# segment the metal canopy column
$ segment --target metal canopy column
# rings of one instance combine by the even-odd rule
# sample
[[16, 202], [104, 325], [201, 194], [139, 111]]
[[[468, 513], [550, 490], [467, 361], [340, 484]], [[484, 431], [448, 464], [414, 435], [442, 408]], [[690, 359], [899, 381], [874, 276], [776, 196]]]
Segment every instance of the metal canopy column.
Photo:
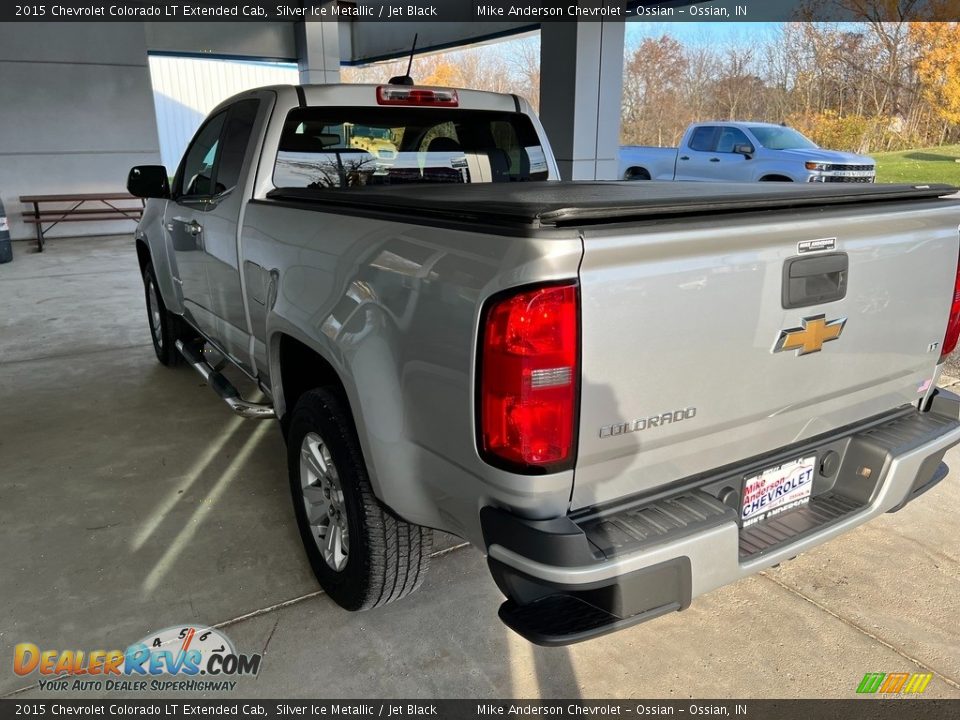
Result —
[[618, 162], [625, 26], [623, 21], [593, 21], [589, 22], [546, 22], [541, 25], [541, 83], [540, 116], [556, 156], [562, 178], [571, 180], [618, 179]]
[[295, 23], [295, 34], [300, 84], [340, 83], [340, 50], [338, 21], [302, 21]]

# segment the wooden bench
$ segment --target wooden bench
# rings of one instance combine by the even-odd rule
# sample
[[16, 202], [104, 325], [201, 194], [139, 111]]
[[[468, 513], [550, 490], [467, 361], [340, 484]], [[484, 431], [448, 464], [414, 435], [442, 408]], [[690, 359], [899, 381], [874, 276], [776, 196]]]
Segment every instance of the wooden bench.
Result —
[[[36, 226], [38, 250], [42, 252], [44, 248], [45, 233], [61, 222], [85, 222], [115, 220], [140, 221], [146, 201], [126, 193], [82, 193], [78, 194], [37, 195], [20, 196], [20, 202], [33, 206], [33, 211], [26, 211], [21, 214], [22, 221]], [[137, 205], [130, 205], [130, 201], [135, 201]], [[48, 205], [56, 205], [61, 206], [52, 208]], [[41, 204], [49, 207], [41, 208]]]

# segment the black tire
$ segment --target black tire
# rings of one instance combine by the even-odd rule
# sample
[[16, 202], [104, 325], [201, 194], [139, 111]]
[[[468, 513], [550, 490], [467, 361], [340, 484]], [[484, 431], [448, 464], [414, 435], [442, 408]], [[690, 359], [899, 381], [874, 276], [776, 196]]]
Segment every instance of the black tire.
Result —
[[644, 168], [638, 168], [634, 167], [627, 170], [624, 179], [630, 181], [648, 181], [652, 179], [648, 171]]
[[175, 342], [181, 335], [180, 329], [182, 320], [167, 310], [158, 287], [156, 275], [151, 262], [145, 265], [143, 276], [148, 325], [156, 356], [160, 363], [171, 368], [181, 363], [182, 357], [175, 347]]
[[[377, 500], [371, 487], [352, 419], [345, 401], [330, 388], [319, 388], [303, 393], [292, 412], [287, 440], [289, 478], [295, 514], [302, 541], [312, 569], [323, 590], [336, 602], [347, 610], [356, 611], [379, 607], [409, 595], [420, 586], [427, 572], [432, 544], [432, 530], [409, 523], [395, 516]], [[325, 560], [308, 519], [301, 479], [301, 453], [308, 436], [321, 438], [335, 466], [342, 497], [342, 511], [345, 516], [349, 542], [345, 564], [339, 571]]]

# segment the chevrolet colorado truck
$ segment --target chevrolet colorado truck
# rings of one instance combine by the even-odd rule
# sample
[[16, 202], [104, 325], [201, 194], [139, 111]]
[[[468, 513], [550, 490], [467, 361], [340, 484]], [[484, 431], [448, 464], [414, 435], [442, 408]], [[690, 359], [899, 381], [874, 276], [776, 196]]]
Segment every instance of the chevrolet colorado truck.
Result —
[[709, 122], [691, 124], [685, 132], [679, 148], [632, 146], [621, 147], [619, 157], [619, 177], [625, 180], [758, 182], [763, 181], [810, 183], [871, 183], [875, 181], [875, 163], [871, 158], [850, 153], [823, 149], [794, 129], [780, 125], [755, 122]]
[[[191, 142], [171, 182], [163, 166], [133, 167], [127, 188], [148, 201], [135, 237], [155, 355], [166, 366], [185, 358], [234, 411], [245, 418], [278, 420], [286, 443], [294, 514], [312, 570], [330, 598], [351, 611], [381, 606], [418, 588], [427, 569], [433, 528], [462, 536], [482, 550], [505, 599], [498, 614], [508, 626], [535, 643], [566, 645], [687, 607], [695, 597], [792, 557], [914, 499], [945, 477], [944, 452], [960, 440], [960, 398], [935, 387], [942, 363], [960, 336], [960, 206], [947, 186], [861, 185], [749, 185], [561, 181], [543, 128], [525, 101], [512, 95], [390, 84], [267, 87], [233, 97], [211, 112]], [[345, 129], [360, 127], [397, 148], [386, 156], [353, 146]], [[244, 397], [222, 371], [229, 362], [260, 387]]]

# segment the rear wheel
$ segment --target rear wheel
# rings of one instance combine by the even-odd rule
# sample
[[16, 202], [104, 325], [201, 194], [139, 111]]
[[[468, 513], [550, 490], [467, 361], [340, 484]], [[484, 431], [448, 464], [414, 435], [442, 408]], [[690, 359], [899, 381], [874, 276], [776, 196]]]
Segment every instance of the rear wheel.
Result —
[[156, 276], [152, 264], [148, 262], [145, 267], [143, 275], [148, 322], [150, 328], [153, 345], [157, 358], [163, 365], [172, 366], [179, 364], [181, 357], [175, 346], [175, 342], [179, 335], [180, 319], [168, 311], [165, 306], [158, 287]]
[[377, 500], [370, 484], [351, 416], [344, 401], [331, 388], [318, 388], [301, 395], [292, 413], [287, 438], [289, 479], [295, 514], [302, 541], [312, 569], [320, 585], [333, 600], [348, 610], [363, 610], [381, 606], [406, 596], [419, 587], [426, 574], [432, 542], [432, 530], [398, 519]]
[[630, 181], [642, 180], [647, 181], [651, 180], [651, 177], [648, 171], [644, 168], [639, 168], [635, 167], [627, 170], [624, 179]]

